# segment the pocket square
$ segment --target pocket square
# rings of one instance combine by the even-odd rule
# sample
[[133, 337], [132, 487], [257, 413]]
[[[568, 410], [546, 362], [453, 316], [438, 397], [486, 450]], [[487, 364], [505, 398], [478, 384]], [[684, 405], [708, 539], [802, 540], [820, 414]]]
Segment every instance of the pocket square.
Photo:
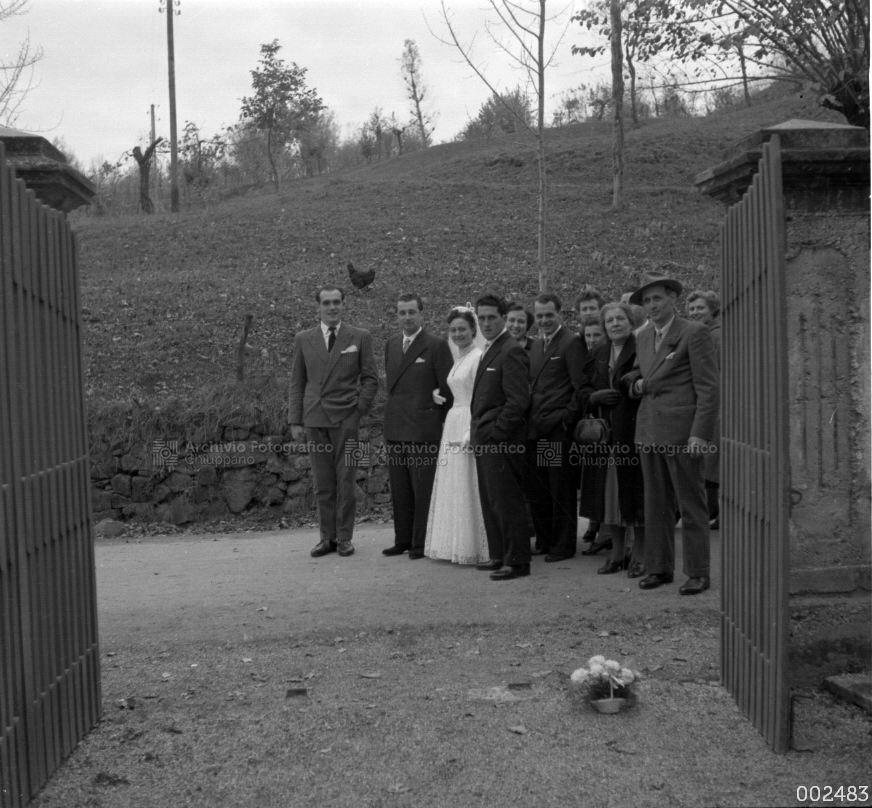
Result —
[[561, 357], [559, 356], [554, 356], [552, 357], [551, 357], [550, 361], [555, 361], [561, 359]]
[[487, 367], [485, 370], [488, 372], [495, 372], [496, 370], [495, 368]]
[[355, 345], [350, 345], [349, 347], [341, 351], [341, 354], [346, 354], [358, 352], [359, 348]]
[[425, 361], [423, 358], [419, 357], [415, 359], [415, 363], [425, 363]]
[[676, 353], [676, 352], [673, 351], [666, 356], [666, 359], [671, 359], [675, 357]]

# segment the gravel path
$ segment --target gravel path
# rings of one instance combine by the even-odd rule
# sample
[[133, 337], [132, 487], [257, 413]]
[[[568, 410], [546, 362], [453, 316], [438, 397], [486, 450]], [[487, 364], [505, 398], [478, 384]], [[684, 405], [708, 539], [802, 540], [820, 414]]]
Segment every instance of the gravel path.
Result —
[[[536, 557], [531, 577], [497, 584], [481, 572], [440, 562], [381, 557], [381, 549], [391, 544], [392, 526], [363, 524], [357, 531], [353, 558], [310, 558], [317, 536], [313, 530], [99, 541], [96, 548], [104, 702], [104, 717], [32, 803], [35, 808], [89, 806], [108, 808], [279, 806], [434, 806], [708, 806], [832, 805], [797, 799], [798, 786], [870, 785], [871, 722], [867, 715], [816, 690], [795, 702], [794, 752], [776, 757], [718, 684], [719, 572], [715, 566], [712, 591], [694, 598], [679, 597], [677, 583], [645, 593], [623, 575], [597, 576], [601, 556], [548, 564]], [[637, 705], [620, 716], [601, 716], [571, 696], [568, 674], [598, 652], [643, 672]], [[306, 695], [288, 699], [287, 691], [301, 688]], [[835, 804], [872, 805], [872, 800], [853, 800]]]

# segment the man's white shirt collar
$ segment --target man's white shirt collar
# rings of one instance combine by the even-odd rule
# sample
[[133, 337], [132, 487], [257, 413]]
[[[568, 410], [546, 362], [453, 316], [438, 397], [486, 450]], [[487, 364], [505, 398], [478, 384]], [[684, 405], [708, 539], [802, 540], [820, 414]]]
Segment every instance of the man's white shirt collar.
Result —
[[484, 352], [486, 352], [502, 335], [506, 333], [507, 330], [504, 326], [504, 328], [499, 335], [491, 340], [486, 342], [485, 345]]
[[554, 332], [549, 336], [544, 336], [545, 342], [545, 348], [549, 347], [551, 342], [558, 334], [562, 327], [561, 323]]
[[657, 328], [657, 326], [652, 323], [655, 329], [655, 334], [658, 335], [659, 333], [660, 340], [664, 339], [666, 335], [671, 327], [675, 319], [675, 315], [673, 315], [667, 323], [662, 329]]
[[417, 331], [410, 336], [403, 333], [403, 339], [405, 344], [410, 345], [414, 340], [422, 331], [424, 327], [420, 327]]
[[[329, 349], [329, 330], [332, 326], [328, 326], [322, 321], [320, 324], [322, 332], [323, 337], [325, 341], [325, 346]], [[336, 335], [338, 338], [339, 329], [340, 331], [341, 322], [334, 326], [333, 327]]]

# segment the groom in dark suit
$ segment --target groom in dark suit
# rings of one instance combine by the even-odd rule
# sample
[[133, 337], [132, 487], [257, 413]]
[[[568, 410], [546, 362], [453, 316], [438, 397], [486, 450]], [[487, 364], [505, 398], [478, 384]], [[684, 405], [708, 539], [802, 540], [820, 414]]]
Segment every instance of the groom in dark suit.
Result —
[[506, 580], [530, 575], [530, 545], [523, 487], [525, 468], [526, 413], [529, 405], [529, 356], [506, 331], [507, 306], [504, 300], [493, 295], [484, 295], [475, 303], [480, 331], [486, 342], [476, 375], [471, 404], [471, 423], [470, 442], [475, 454], [480, 498], [491, 562], [478, 565], [478, 569], [491, 571], [492, 580]]
[[320, 543], [310, 552], [315, 558], [337, 551], [341, 557], [354, 554], [352, 538], [356, 505], [356, 474], [359, 448], [357, 444], [361, 417], [369, 412], [378, 389], [378, 374], [369, 332], [341, 323], [345, 293], [337, 286], [324, 286], [316, 294], [321, 322], [314, 328], [299, 333], [295, 336], [289, 403], [289, 421], [294, 442], [302, 442], [304, 435], [309, 444], [320, 523]]
[[[454, 402], [446, 380], [453, 363], [451, 351], [446, 341], [425, 331], [423, 327], [423, 302], [418, 295], [404, 294], [397, 299], [397, 317], [402, 333], [388, 339], [385, 348], [385, 360], [387, 395], [384, 417], [384, 436], [394, 516], [394, 545], [382, 551], [385, 556], [399, 555], [408, 550], [410, 560], [423, 558], [430, 503], [444, 418]], [[440, 392], [444, 404], [435, 403], [433, 391]]]

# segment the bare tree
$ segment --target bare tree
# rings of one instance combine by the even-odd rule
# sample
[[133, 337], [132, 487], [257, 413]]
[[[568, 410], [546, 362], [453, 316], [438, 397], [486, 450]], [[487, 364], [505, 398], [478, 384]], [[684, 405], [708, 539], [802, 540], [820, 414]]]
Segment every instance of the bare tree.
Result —
[[433, 130], [432, 123], [432, 115], [424, 111], [423, 104], [427, 91], [422, 77], [420, 52], [414, 40], [405, 40], [401, 63], [403, 78], [406, 85], [408, 97], [412, 104], [412, 114], [417, 124], [424, 149], [430, 145], [430, 136]]
[[612, 86], [613, 108], [613, 196], [612, 210], [619, 210], [623, 208], [624, 141], [623, 118], [623, 99], [624, 95], [621, 9], [620, 0], [610, 0], [610, 11], [612, 31], [611, 45]]
[[[537, 124], [535, 130], [520, 118], [514, 110], [505, 105], [537, 139], [537, 156], [539, 176], [538, 244], [537, 257], [540, 292], [549, 288], [549, 276], [545, 258], [546, 214], [546, 159], [544, 141], [545, 72], [562, 40], [562, 34], [550, 54], [546, 58], [545, 46], [546, 0], [488, 0], [491, 9], [498, 19], [498, 23], [489, 22], [484, 25], [490, 38], [519, 67], [526, 72], [530, 84], [534, 87], [537, 101]], [[503, 98], [473, 58], [473, 43], [465, 44], [461, 42], [450, 19], [444, 0], [441, 1], [442, 18], [450, 37], [450, 41], [439, 38], [443, 43], [455, 47], [468, 65], [497, 98]], [[504, 43], [497, 33], [497, 29], [506, 32], [511, 46]]]
[[[33, 86], [33, 67], [44, 57], [43, 48], [31, 45], [29, 33], [26, 38], [18, 44], [17, 50], [12, 56], [6, 55], [0, 62], [0, 122], [8, 126], [14, 125], [19, 113], [21, 105]], [[26, 14], [29, 10], [29, 0], [0, 0], [0, 22], [15, 16]]]
[[158, 138], [149, 145], [144, 154], [139, 146], [134, 147], [132, 154], [139, 168], [140, 184], [140, 207], [143, 213], [150, 214], [154, 213], [154, 206], [149, 194], [149, 180], [151, 161], [155, 151], [163, 138]]

